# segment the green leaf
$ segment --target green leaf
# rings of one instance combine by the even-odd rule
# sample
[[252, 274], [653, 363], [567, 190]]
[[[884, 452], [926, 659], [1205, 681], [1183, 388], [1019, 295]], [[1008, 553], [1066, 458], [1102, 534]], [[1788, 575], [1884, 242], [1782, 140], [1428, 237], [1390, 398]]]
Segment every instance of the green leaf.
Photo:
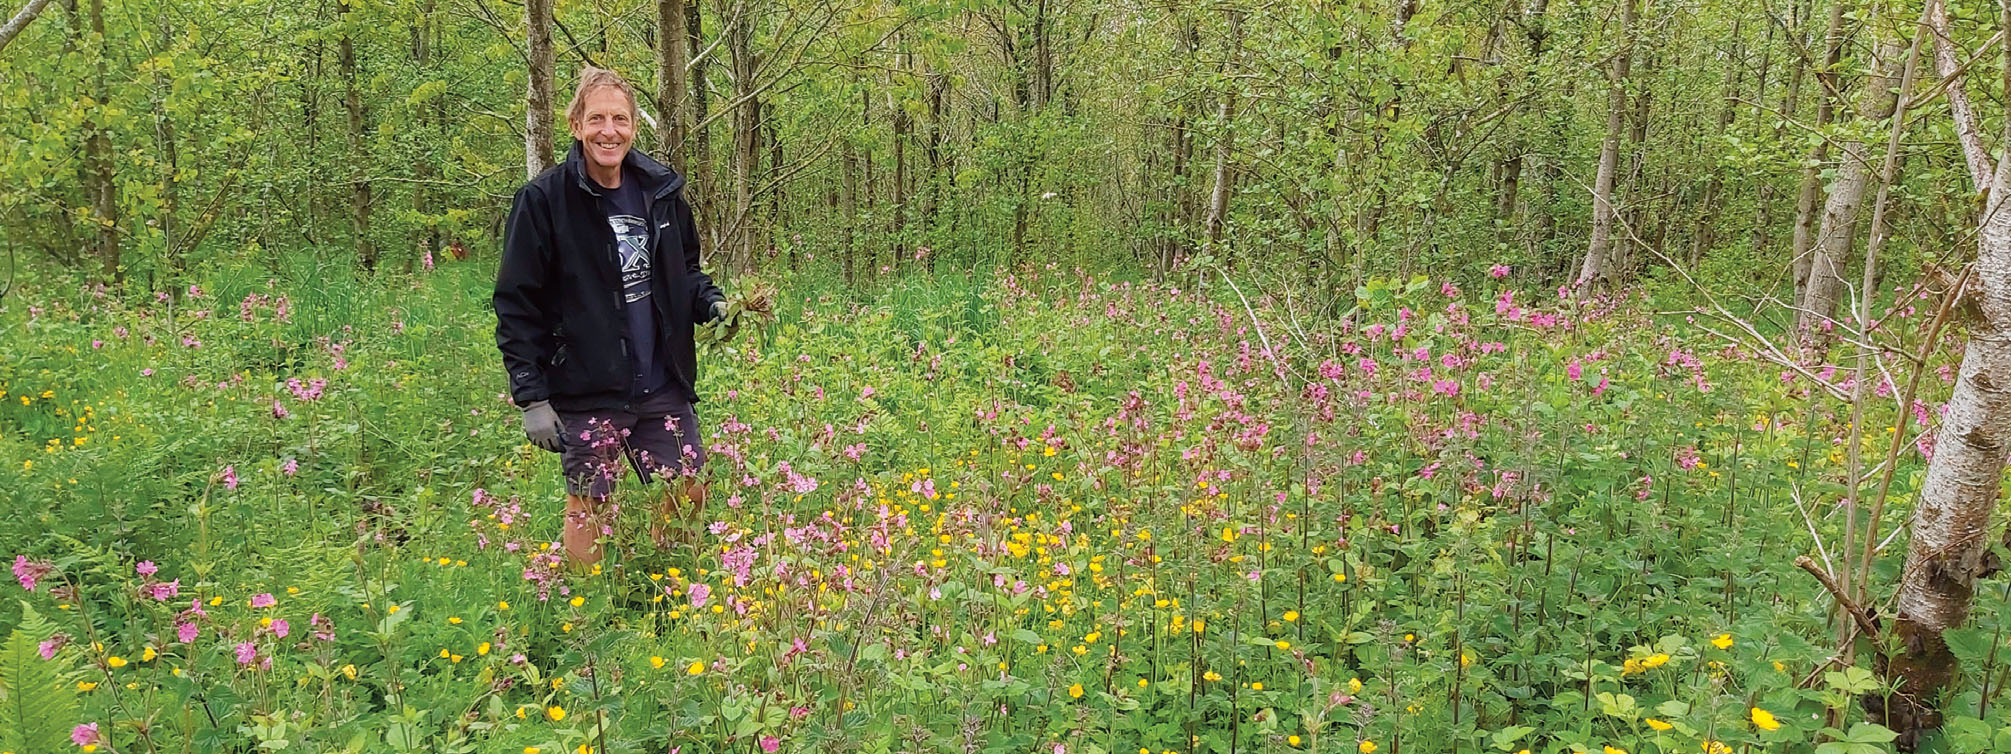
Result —
[[[56, 752], [76, 749], [68, 739], [68, 734], [78, 715], [76, 693], [73, 688], [64, 684], [59, 674], [63, 664], [62, 656], [49, 660], [42, 659], [37, 647], [40, 637], [18, 627], [11, 634], [6, 646], [0, 649], [0, 690], [4, 690], [4, 697], [0, 697], [0, 750], [30, 752]], [[34, 613], [27, 611], [23, 622]]]

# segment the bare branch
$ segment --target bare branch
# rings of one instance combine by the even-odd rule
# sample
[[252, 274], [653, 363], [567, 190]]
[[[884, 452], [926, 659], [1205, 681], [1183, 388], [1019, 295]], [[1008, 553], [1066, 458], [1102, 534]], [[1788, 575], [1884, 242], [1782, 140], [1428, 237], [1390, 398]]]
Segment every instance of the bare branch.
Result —
[[0, 51], [4, 49], [23, 29], [37, 17], [50, 0], [30, 0], [27, 5], [12, 17], [4, 26], [0, 26]]

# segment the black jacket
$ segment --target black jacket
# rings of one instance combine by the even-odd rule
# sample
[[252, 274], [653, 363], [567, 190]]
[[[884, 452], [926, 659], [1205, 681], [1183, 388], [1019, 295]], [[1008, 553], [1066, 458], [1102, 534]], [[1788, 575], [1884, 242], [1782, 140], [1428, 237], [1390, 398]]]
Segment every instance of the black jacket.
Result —
[[[497, 320], [496, 340], [509, 376], [511, 397], [518, 406], [545, 399], [562, 411], [614, 410], [628, 403], [633, 379], [625, 307], [614, 236], [602, 205], [601, 189], [587, 176], [580, 146], [575, 143], [562, 164], [545, 171], [517, 190], [504, 232], [503, 251], [493, 297]], [[673, 386], [689, 400], [697, 401], [694, 325], [712, 318], [712, 303], [725, 300], [720, 290], [700, 268], [699, 244], [690, 205], [683, 196], [684, 176], [633, 148], [624, 161], [627, 175], [639, 179], [650, 206], [653, 303], [659, 314], [657, 354], [669, 364]]]

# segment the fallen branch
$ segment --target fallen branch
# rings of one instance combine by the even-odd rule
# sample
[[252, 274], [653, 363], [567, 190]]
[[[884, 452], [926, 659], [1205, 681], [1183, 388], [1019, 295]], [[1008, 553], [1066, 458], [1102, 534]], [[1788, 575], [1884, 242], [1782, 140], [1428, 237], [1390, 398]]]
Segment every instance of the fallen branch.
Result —
[[1832, 596], [1843, 609], [1852, 616], [1860, 631], [1875, 641], [1880, 633], [1869, 612], [1846, 595], [1830, 575], [1817, 566], [1813, 560], [1804, 554], [1794, 560], [1796, 566], [1811, 574]]

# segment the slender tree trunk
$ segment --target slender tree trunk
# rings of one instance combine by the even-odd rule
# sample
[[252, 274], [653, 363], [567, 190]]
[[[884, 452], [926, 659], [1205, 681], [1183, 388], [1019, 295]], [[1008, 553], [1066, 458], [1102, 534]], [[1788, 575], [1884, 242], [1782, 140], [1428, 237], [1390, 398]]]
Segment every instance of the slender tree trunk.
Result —
[[[1870, 170], [1862, 139], [1852, 138], [1844, 143], [1811, 257], [1810, 269], [1797, 323], [1805, 350], [1813, 357], [1831, 343], [1830, 326], [1844, 285], [1842, 266], [1851, 254]], [[1865, 83], [1857, 117], [1862, 125], [1891, 118], [1896, 104], [1891, 67], [1900, 50], [1897, 40], [1885, 39], [1877, 43], [1877, 58]]]
[[526, 169], [527, 181], [555, 164], [554, 149], [554, 51], [552, 35], [553, 0], [525, 0], [525, 11], [529, 66], [526, 99]]
[[371, 188], [367, 178], [368, 155], [365, 140], [365, 112], [358, 86], [358, 70], [353, 42], [354, 28], [347, 22], [353, 0], [340, 0], [338, 7], [338, 23], [344, 29], [338, 40], [338, 62], [344, 78], [349, 154], [348, 179], [351, 189], [351, 230], [356, 256], [365, 269], [375, 269], [377, 262], [377, 250], [370, 238]]
[[[118, 229], [119, 217], [118, 198], [110, 139], [94, 108], [84, 113], [82, 127], [84, 138], [83, 183], [92, 205], [93, 253], [100, 265], [101, 280], [117, 283], [123, 280], [120, 240]], [[104, 35], [103, 0], [90, 0], [88, 22], [92, 37], [86, 48], [92, 61], [91, 97], [100, 103], [108, 101], [107, 71]]]
[[694, 11], [686, 0], [659, 0], [657, 19], [658, 106], [661, 111], [662, 125], [657, 131], [657, 151], [665, 162], [681, 172], [687, 171], [688, 165], [684, 149], [687, 128], [691, 125], [689, 87], [687, 71], [690, 54], [686, 29], [690, 26], [686, 14]]
[[[1194, 192], [1189, 185], [1194, 141], [1191, 130], [1195, 94], [1187, 93], [1172, 101], [1172, 121], [1166, 135], [1171, 162], [1170, 173], [1161, 193], [1163, 215], [1157, 273], [1161, 279], [1171, 272], [1188, 249], [1187, 240], [1190, 229], [1196, 227]], [[1193, 61], [1201, 48], [1197, 21], [1183, 8], [1176, 6], [1169, 10], [1176, 17], [1178, 25], [1178, 48], [1183, 61]]]
[[24, 29], [36, 19], [50, 0], [30, 0], [27, 4], [4, 24], [0, 26], [0, 51], [4, 50], [9, 43]]
[[[1522, 9], [1521, 27], [1527, 44], [1528, 59], [1509, 94], [1512, 97], [1530, 96], [1531, 92], [1527, 91], [1536, 77], [1547, 48], [1548, 31], [1545, 22], [1548, 0], [1533, 0]], [[1496, 215], [1505, 230], [1513, 219], [1528, 147], [1527, 138], [1512, 137], [1507, 154], [1502, 161], [1497, 200]], [[1513, 119], [1519, 112], [1519, 107], [1517, 112], [1506, 116]]]
[[690, 108], [691, 116], [687, 160], [697, 178], [695, 186], [688, 186], [685, 190], [688, 200], [694, 205], [695, 215], [708, 231], [712, 247], [717, 247], [721, 226], [714, 178], [715, 174], [710, 137], [711, 127], [699, 127], [709, 117], [709, 99], [708, 70], [714, 55], [698, 56], [698, 51], [704, 49], [702, 6], [694, 3], [687, 14], [687, 43], [694, 57], [688, 65], [690, 76]]
[[1614, 190], [1620, 156], [1620, 144], [1626, 124], [1627, 108], [1627, 81], [1634, 44], [1634, 31], [1639, 0], [1622, 0], [1622, 47], [1615, 55], [1611, 65], [1607, 123], [1594, 185], [1594, 211], [1590, 243], [1575, 284], [1578, 288], [1587, 288], [1601, 281], [1611, 273], [1608, 269], [1616, 207]]
[[[1992, 164], [1975, 114], [1962, 91], [1962, 77], [1949, 37], [1946, 9], [1939, 0], [1930, 0], [1929, 15], [1935, 30], [1935, 58], [1940, 75], [1953, 80], [1946, 93], [1975, 187], [1988, 198], [1977, 229], [1977, 258], [1967, 279], [1973, 286], [1958, 299], [1961, 310], [1970, 311], [1969, 337], [1956, 381], [1938, 430], [1911, 520], [1908, 553], [1896, 597], [1897, 615], [1891, 626], [1900, 649], [1881, 670], [1899, 689], [1887, 702], [1882, 696], [1871, 703], [1874, 718], [1902, 734], [1896, 743], [1902, 750], [1913, 751], [1924, 731], [1940, 726], [1937, 700], [1958, 671], [1958, 661], [1947, 645], [1945, 633], [1964, 624], [1973, 605], [1975, 582], [1996, 567], [1987, 561], [1991, 518], [2002, 489], [2007, 451], [2011, 453], [2011, 159]], [[2011, 89], [2011, 53], [2004, 62], [2005, 85]], [[2011, 9], [2000, 17], [2000, 27], [2011, 31]], [[2000, 143], [2011, 140], [2011, 133], [2002, 133]]]
[[758, 64], [752, 45], [753, 31], [756, 15], [750, 7], [750, 0], [735, 0], [728, 24], [726, 45], [737, 103], [733, 113], [733, 145], [731, 157], [734, 188], [734, 220], [728, 245], [731, 265], [742, 270], [752, 257], [756, 220], [753, 204], [753, 183], [759, 154], [758, 141], [761, 114], [754, 77]]
[[[886, 104], [892, 124], [893, 177], [891, 183], [891, 200], [888, 219], [889, 244], [898, 265], [903, 258], [908, 197], [906, 184], [908, 171], [905, 146], [911, 130], [911, 119], [901, 101], [895, 98], [895, 89], [892, 85], [893, 71], [888, 71], [888, 90]], [[912, 56], [904, 51], [895, 53], [895, 68], [905, 73], [911, 73]]]
[[[421, 139], [418, 157], [413, 166], [415, 181], [412, 185], [412, 210], [415, 217], [422, 218], [428, 229], [422, 238], [416, 253], [404, 254], [404, 270], [408, 275], [413, 271], [418, 257], [441, 250], [437, 221], [431, 219], [431, 198], [434, 192], [428, 183], [435, 175], [436, 158]], [[425, 0], [419, 7], [412, 28], [412, 54], [415, 68], [423, 80], [433, 77], [432, 42], [430, 36], [436, 0]], [[429, 104], [423, 103], [415, 109], [416, 134], [425, 134], [429, 120]]]
[[922, 224], [925, 228], [934, 226], [940, 202], [940, 195], [943, 189], [943, 147], [945, 143], [944, 101], [949, 87], [949, 75], [940, 72], [930, 71], [925, 76], [929, 117], [925, 151], [927, 170], [923, 192]]
[[[1723, 181], [1723, 170], [1714, 166], [1710, 168], [1710, 178], [1700, 198], [1687, 263], [1692, 268], [1699, 264], [1704, 253], [1716, 245], [1717, 206]], [[1742, 59], [1744, 55], [1743, 42], [1735, 41], [1727, 70], [1724, 88], [1724, 100], [1718, 115], [1713, 135], [1728, 133], [1736, 117], [1740, 91], [1743, 79], [1744, 67]], [[1742, 18], [1734, 22], [1733, 37], [1738, 41]], [[1709, 160], [1699, 160], [1705, 164], [1710, 164]]]
[[[183, 268], [183, 251], [178, 244], [178, 217], [180, 205], [180, 165], [177, 135], [168, 100], [172, 90], [173, 80], [166, 70], [157, 70], [153, 81], [157, 92], [154, 102], [156, 137], [161, 153], [162, 168], [159, 183], [162, 201], [159, 220], [166, 273], [169, 277], [178, 277]], [[160, 23], [157, 38], [163, 51], [171, 50], [174, 38], [172, 26], [163, 18]]]
[[[1221, 93], [1217, 118], [1220, 133], [1216, 140], [1214, 154], [1213, 180], [1208, 211], [1204, 224], [1204, 232], [1209, 253], [1217, 253], [1222, 239], [1234, 177], [1231, 161], [1236, 116], [1237, 86], [1232, 79]], [[1223, 63], [1224, 80], [1237, 69], [1235, 62], [1241, 57], [1243, 12], [1239, 10], [1225, 10], [1229, 28]]]
[[[1795, 281], [1794, 300], [1798, 306], [1803, 299], [1812, 263], [1811, 249], [1815, 241], [1816, 209], [1821, 190], [1821, 171], [1828, 158], [1828, 139], [1818, 139], [1811, 147], [1806, 163], [1798, 196], [1792, 250]], [[1837, 70], [1841, 61], [1845, 3], [1838, 0], [1831, 7], [1826, 34], [1824, 63], [1816, 76], [1819, 87], [1815, 129], [1821, 131], [1832, 122], [1836, 105], [1841, 98]]]

